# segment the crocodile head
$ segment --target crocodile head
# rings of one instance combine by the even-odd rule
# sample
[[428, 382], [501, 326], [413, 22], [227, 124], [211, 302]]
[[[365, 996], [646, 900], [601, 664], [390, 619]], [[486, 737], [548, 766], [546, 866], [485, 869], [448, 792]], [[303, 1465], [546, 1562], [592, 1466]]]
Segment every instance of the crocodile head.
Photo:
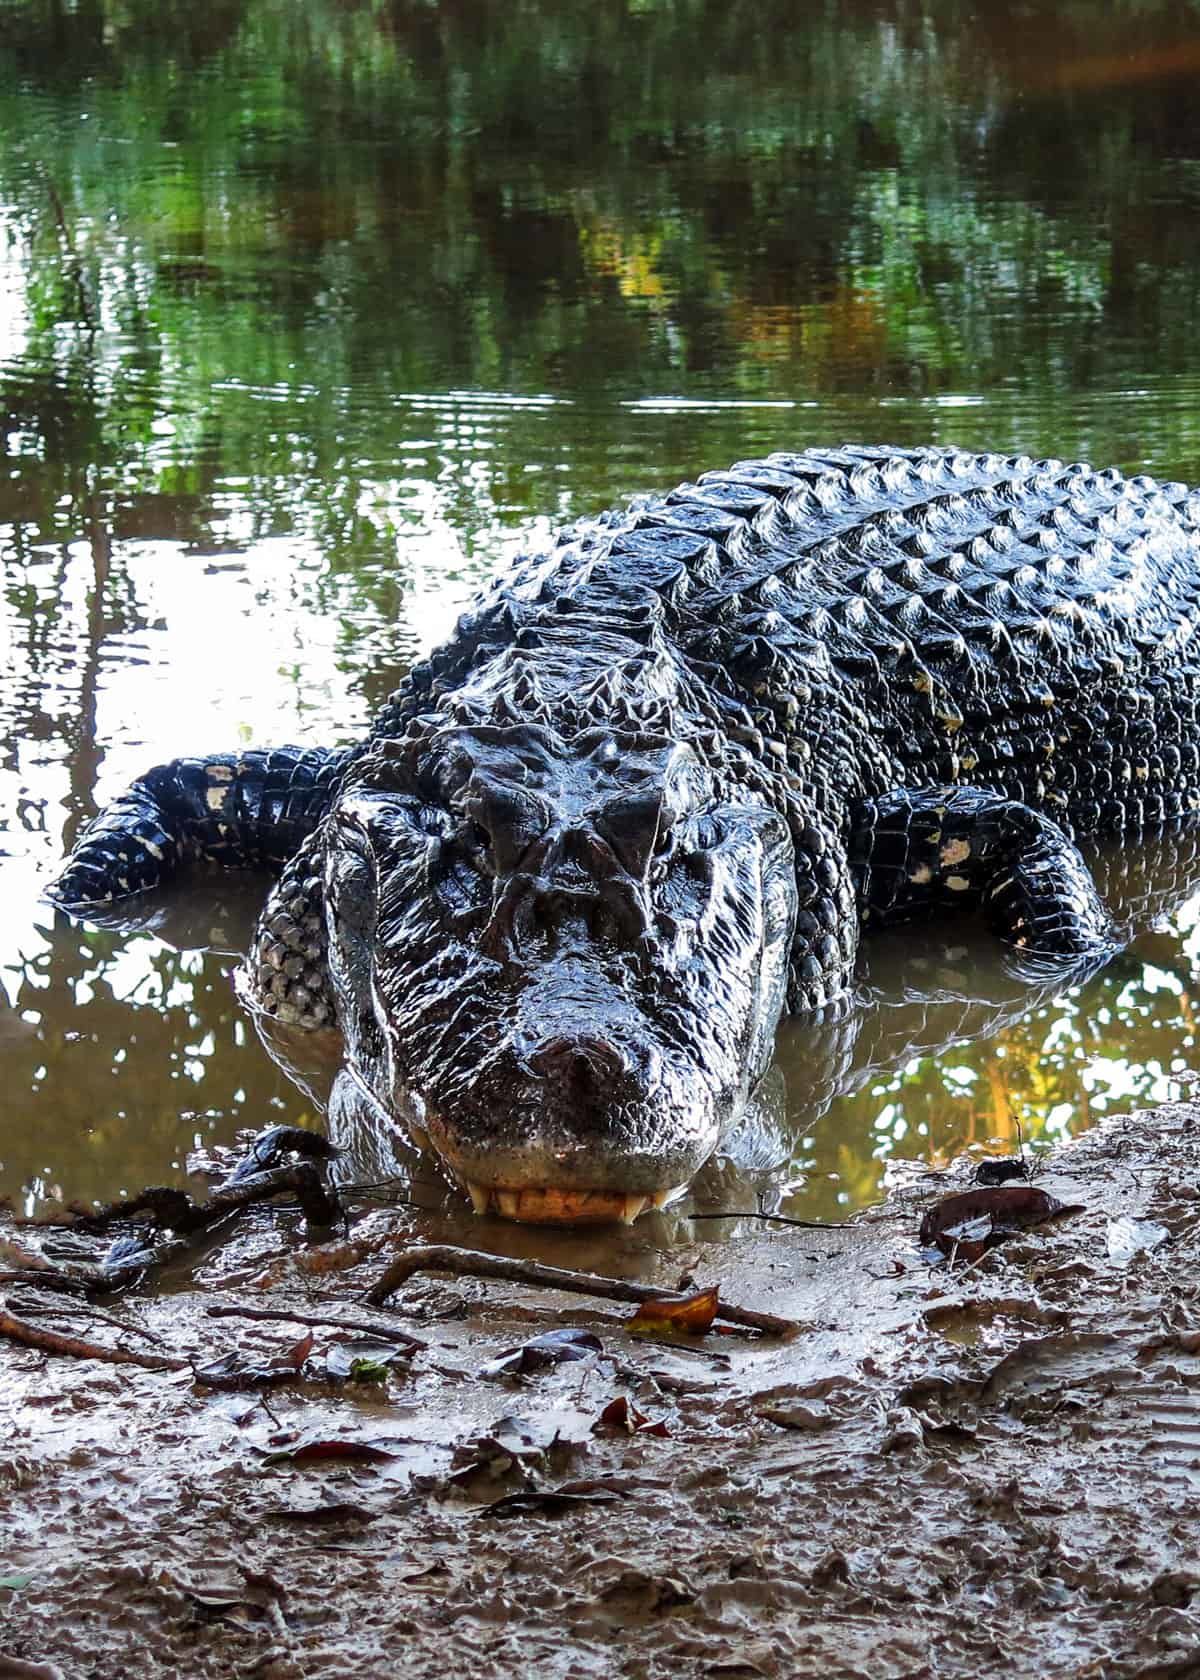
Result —
[[693, 749], [663, 736], [597, 730], [566, 740], [545, 726], [431, 727], [369, 753], [331, 812], [325, 847], [329, 961], [352, 1070], [394, 1112], [416, 1105], [426, 1137], [477, 1206], [534, 1222], [631, 1219], [686, 1184], [709, 1155], [768, 1061], [784, 995], [795, 908], [792, 845], [784, 820], [761, 805], [724, 802]]

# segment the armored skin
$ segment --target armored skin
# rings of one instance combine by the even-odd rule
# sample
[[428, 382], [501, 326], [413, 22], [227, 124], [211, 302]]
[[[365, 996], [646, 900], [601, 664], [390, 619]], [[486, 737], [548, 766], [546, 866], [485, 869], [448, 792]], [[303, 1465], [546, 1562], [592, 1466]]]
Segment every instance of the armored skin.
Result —
[[780, 1011], [828, 1011], [848, 999], [861, 931], [955, 908], [978, 908], [1033, 968], [1091, 969], [1116, 948], [1116, 933], [1073, 839], [1182, 826], [1200, 809], [1200, 671], [1194, 650], [1200, 595], [1200, 491], [1057, 461], [881, 446], [784, 453], [741, 464], [573, 527], [500, 580], [385, 704], [365, 743], [340, 751], [291, 747], [176, 761], [148, 773], [86, 830], [51, 894], [73, 912], [147, 890], [197, 860], [278, 871], [247, 960], [244, 991], [255, 1008], [288, 1024], [341, 1030], [348, 1068], [382, 1111], [408, 1113], [477, 1206], [528, 1220], [630, 1219], [686, 1184], [714, 1149], [768, 1063]]

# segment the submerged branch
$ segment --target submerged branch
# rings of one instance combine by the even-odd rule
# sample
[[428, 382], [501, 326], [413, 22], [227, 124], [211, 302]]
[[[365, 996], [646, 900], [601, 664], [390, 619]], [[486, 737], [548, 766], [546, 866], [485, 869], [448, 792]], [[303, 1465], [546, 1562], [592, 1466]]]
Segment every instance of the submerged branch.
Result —
[[189, 1236], [205, 1231], [220, 1219], [247, 1206], [286, 1192], [296, 1196], [309, 1223], [323, 1228], [334, 1224], [341, 1213], [336, 1196], [324, 1183], [317, 1168], [307, 1160], [289, 1165], [277, 1166], [234, 1179], [212, 1191], [206, 1201], [198, 1203], [182, 1191], [169, 1187], [156, 1187], [145, 1190], [139, 1196], [113, 1204], [94, 1213], [77, 1217], [70, 1229], [97, 1235], [142, 1213], [150, 1212], [157, 1228]]
[[255, 1204], [286, 1194], [296, 1197], [309, 1226], [325, 1230], [341, 1216], [341, 1206], [335, 1193], [324, 1182], [319, 1168], [310, 1160], [277, 1166], [225, 1184], [211, 1192], [206, 1201], [198, 1203], [180, 1189], [156, 1187], [92, 1213], [79, 1214], [68, 1229], [99, 1236], [117, 1226], [126, 1226], [148, 1212], [150, 1225], [136, 1224], [117, 1239], [101, 1261], [67, 1261], [57, 1265], [28, 1250], [15, 1254], [21, 1265], [4, 1269], [0, 1282], [38, 1283], [47, 1288], [93, 1294], [111, 1292], [137, 1283], [145, 1274], [183, 1256], [219, 1224]]

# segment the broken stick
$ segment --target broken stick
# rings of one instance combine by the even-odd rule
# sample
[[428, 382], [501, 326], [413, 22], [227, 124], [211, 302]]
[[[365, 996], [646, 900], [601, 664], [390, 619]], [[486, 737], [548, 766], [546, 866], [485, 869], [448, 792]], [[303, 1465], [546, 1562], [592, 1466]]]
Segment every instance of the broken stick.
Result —
[[[443, 1245], [410, 1248], [391, 1264], [375, 1285], [363, 1297], [368, 1304], [382, 1307], [389, 1295], [420, 1271], [437, 1271], [548, 1288], [636, 1304], [682, 1299], [679, 1293], [609, 1277]], [[715, 1311], [717, 1320], [758, 1331], [763, 1335], [788, 1338], [798, 1333], [801, 1326], [792, 1320], [722, 1302]]]

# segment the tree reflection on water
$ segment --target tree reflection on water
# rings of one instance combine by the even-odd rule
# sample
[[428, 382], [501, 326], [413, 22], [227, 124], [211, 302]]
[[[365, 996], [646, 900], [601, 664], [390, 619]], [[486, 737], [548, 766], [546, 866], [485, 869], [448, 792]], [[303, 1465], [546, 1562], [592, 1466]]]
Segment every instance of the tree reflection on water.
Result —
[[[0, 564], [1, 568], [0, 819], [6, 914], [0, 937], [0, 1048], [8, 1081], [0, 1186], [92, 1196], [167, 1176], [192, 1139], [313, 1110], [257, 1046], [199, 911], [179, 940], [50, 926], [35, 891], [94, 804], [155, 758], [247, 741], [347, 738], [504, 555], [566, 519], [742, 456], [852, 437], [945, 441], [1090, 457], [1200, 482], [1200, 107], [1200, 13], [1176, 3], [1028, 5], [901, 0], [833, 5], [774, 0], [523, 0], [507, 7], [413, 0], [0, 0]], [[788, 1025], [779, 1048], [790, 1095], [771, 1183], [811, 1211], [874, 1197], [890, 1156], [942, 1161], [971, 1140], [1056, 1135], [1106, 1111], [1163, 1096], [1193, 1051], [1191, 845], [1145, 868], [1173, 908], [1169, 930], [1142, 934], [1132, 956], [1059, 999], [1004, 978], [989, 943], [961, 930], [874, 948], [853, 1026]], [[1144, 888], [1118, 888], [1144, 931], [1154, 919]], [[216, 944], [242, 943], [244, 903]]]

